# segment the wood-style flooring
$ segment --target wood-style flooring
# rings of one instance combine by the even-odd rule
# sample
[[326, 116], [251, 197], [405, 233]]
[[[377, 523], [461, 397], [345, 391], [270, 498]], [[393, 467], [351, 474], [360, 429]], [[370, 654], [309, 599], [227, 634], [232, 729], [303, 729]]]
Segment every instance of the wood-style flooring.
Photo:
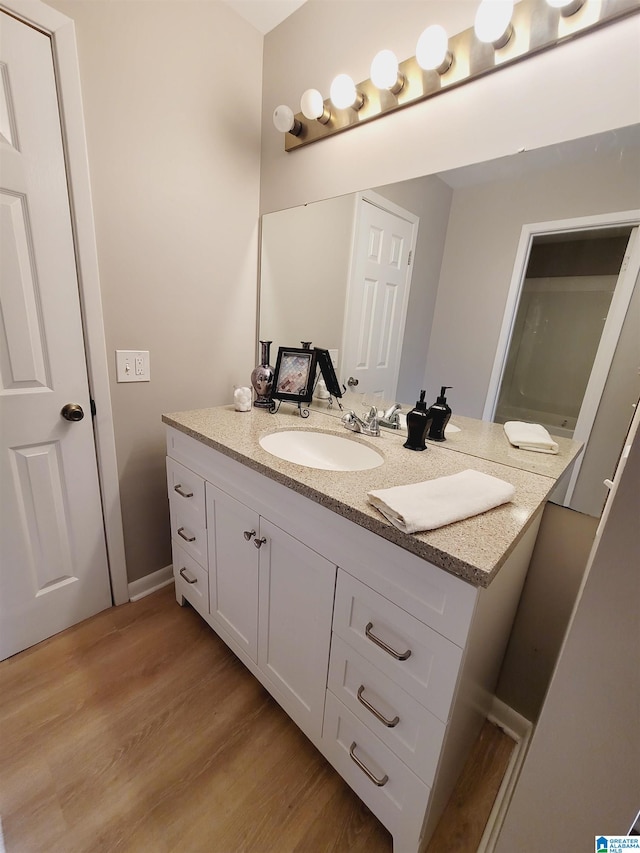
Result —
[[[330, 853], [391, 853], [391, 836], [195, 611], [177, 606], [172, 586], [139, 601], [104, 612], [0, 664], [0, 810], [6, 853], [171, 853]], [[514, 743], [488, 723], [428, 850], [450, 853], [475, 853]]]

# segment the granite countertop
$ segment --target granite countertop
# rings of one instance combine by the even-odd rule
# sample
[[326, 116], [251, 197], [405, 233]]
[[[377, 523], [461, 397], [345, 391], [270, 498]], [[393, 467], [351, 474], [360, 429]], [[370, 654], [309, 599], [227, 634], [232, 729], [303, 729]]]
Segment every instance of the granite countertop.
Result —
[[[427, 440], [427, 446], [432, 447], [438, 446], [527, 471], [558, 479], [571, 461], [578, 456], [583, 448], [583, 444], [564, 437], [552, 436], [559, 446], [558, 454], [547, 454], [521, 450], [511, 445], [505, 435], [503, 425], [459, 415], [453, 414], [448, 425], [460, 431], [447, 430], [446, 441], [442, 443]], [[312, 409], [340, 419], [343, 413], [335, 404], [330, 410], [314, 401]], [[404, 415], [413, 407], [404, 405], [402, 411]], [[402, 430], [397, 432], [406, 438], [406, 430]]]
[[[508, 442], [501, 427], [467, 418], [451, 418], [462, 430], [444, 443], [429, 443], [427, 452], [413, 452], [402, 447], [407, 436], [396, 431], [382, 430], [380, 437], [364, 436], [347, 431], [336, 416], [312, 409], [309, 419], [302, 419], [292, 406], [284, 404], [276, 415], [253, 407], [249, 412], [235, 412], [233, 405], [163, 415], [163, 422], [280, 483], [426, 560], [478, 586], [488, 586], [547, 498], [561, 475], [580, 452], [581, 443], [560, 439], [560, 452], [553, 456], [514, 449]], [[367, 491], [428, 480], [460, 472], [470, 468], [489, 474], [512, 483], [516, 490], [513, 501], [482, 514], [435, 530], [417, 534], [405, 534], [390, 523], [367, 500]], [[384, 465], [364, 471], [342, 472], [318, 470], [282, 460], [262, 449], [258, 441], [263, 435], [282, 429], [314, 430], [334, 434], [370, 445], [384, 456]]]

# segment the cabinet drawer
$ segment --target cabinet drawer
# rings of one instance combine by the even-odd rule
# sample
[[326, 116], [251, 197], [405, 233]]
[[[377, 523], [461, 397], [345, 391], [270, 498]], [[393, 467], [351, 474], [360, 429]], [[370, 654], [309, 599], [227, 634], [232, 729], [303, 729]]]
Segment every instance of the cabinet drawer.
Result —
[[397, 684], [443, 721], [447, 721], [462, 657], [462, 649], [345, 572], [339, 570], [334, 615], [334, 632]]
[[[424, 815], [431, 790], [359, 720], [328, 691], [326, 701], [322, 741], [324, 754], [350, 786], [394, 836], [394, 850], [398, 844], [400, 850], [417, 849]], [[377, 779], [377, 783], [367, 776], [367, 770]], [[366, 770], [357, 764], [355, 759], [365, 766]], [[402, 847], [398, 842], [399, 837], [403, 839]]]
[[365, 724], [429, 786], [433, 781], [446, 728], [445, 724], [341, 639], [334, 634], [332, 643], [329, 676], [329, 687], [339, 700]]
[[170, 506], [171, 536], [175, 542], [195, 560], [199, 563], [203, 570], [207, 571], [208, 559], [207, 537], [205, 522], [199, 516], [197, 512], [193, 511], [189, 505], [185, 505], [170, 497]]
[[171, 501], [178, 506], [188, 507], [204, 525], [206, 516], [205, 509], [205, 481], [199, 476], [174, 460], [168, 457], [166, 461], [168, 490]]
[[209, 597], [208, 586], [209, 582], [208, 575], [200, 565], [188, 555], [184, 549], [174, 541], [172, 542], [173, 564], [176, 592], [186, 598], [201, 615], [209, 614]]

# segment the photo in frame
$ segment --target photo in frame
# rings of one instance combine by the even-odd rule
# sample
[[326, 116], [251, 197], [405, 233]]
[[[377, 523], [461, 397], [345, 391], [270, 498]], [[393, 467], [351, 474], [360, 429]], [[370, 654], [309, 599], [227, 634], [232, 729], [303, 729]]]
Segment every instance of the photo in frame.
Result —
[[273, 400], [277, 400], [298, 403], [310, 403], [312, 399], [317, 357], [316, 350], [291, 347], [280, 347], [278, 353], [275, 369], [271, 396]]

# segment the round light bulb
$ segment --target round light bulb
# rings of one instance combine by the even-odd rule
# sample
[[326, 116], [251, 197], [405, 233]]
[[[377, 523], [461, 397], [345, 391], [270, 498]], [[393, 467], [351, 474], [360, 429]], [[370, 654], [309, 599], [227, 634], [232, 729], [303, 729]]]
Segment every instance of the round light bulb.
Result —
[[284, 133], [291, 131], [295, 123], [295, 118], [292, 109], [286, 105], [278, 105], [273, 112], [273, 122], [277, 130]]
[[354, 83], [350, 76], [346, 74], [338, 74], [331, 83], [330, 92], [330, 99], [337, 109], [344, 109], [353, 106], [358, 99], [358, 94]]
[[278, 131], [285, 133], [290, 133], [294, 136], [298, 137], [302, 133], [303, 127], [302, 123], [295, 117], [291, 108], [283, 104], [275, 108], [272, 116], [274, 125]]
[[371, 64], [370, 71], [370, 77], [375, 86], [380, 89], [392, 89], [398, 84], [398, 61], [396, 55], [390, 50], [385, 49], [376, 54]]
[[453, 57], [448, 47], [448, 36], [445, 29], [441, 26], [436, 24], [426, 28], [418, 39], [416, 50], [416, 59], [420, 67], [424, 70], [436, 70], [442, 75], [451, 65]]
[[497, 49], [505, 46], [511, 37], [512, 32], [511, 21], [514, 5], [514, 0], [482, 0], [476, 14], [474, 27], [476, 35], [480, 41], [491, 44]]
[[576, 13], [584, 4], [585, 0], [547, 0], [547, 2], [550, 7], [559, 9], [563, 16], [567, 17]]
[[312, 120], [319, 119], [323, 114], [325, 108], [321, 93], [316, 89], [307, 89], [301, 97], [300, 105], [302, 113], [307, 119]]

